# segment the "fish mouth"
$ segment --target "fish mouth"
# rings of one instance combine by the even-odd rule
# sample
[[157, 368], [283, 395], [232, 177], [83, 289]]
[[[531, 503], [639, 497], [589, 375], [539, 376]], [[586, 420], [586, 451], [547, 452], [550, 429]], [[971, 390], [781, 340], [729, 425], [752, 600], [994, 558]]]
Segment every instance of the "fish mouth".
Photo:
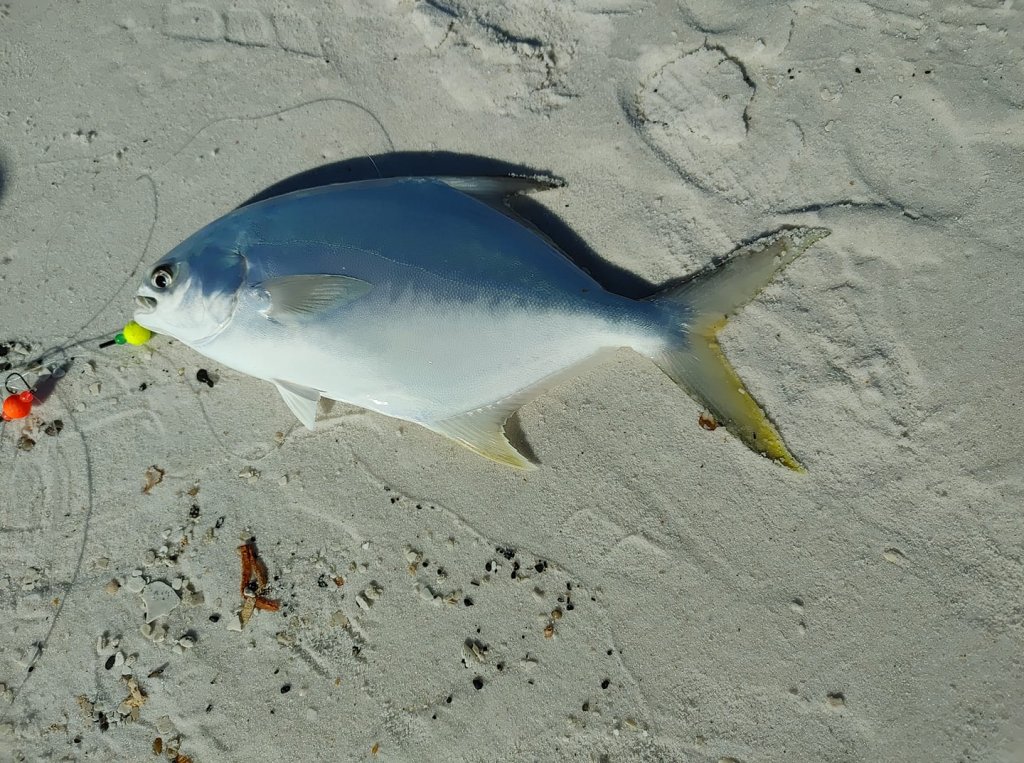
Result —
[[157, 300], [152, 297], [141, 295], [137, 295], [134, 300], [139, 307], [141, 312], [150, 313], [154, 312], [157, 306]]

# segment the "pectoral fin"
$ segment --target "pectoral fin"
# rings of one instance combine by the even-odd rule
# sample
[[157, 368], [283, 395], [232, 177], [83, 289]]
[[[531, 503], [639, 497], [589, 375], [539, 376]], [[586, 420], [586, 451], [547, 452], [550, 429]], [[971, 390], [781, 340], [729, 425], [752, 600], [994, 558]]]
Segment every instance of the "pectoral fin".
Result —
[[456, 441], [478, 454], [501, 464], [527, 470], [533, 470], [537, 468], [535, 464], [526, 459], [507, 439], [504, 430], [504, 424], [511, 414], [522, 404], [517, 400], [481, 408], [429, 425], [429, 428]]
[[274, 383], [288, 407], [308, 430], [314, 430], [318, 403], [320, 398], [320, 392], [314, 389], [274, 379]]
[[268, 296], [269, 304], [262, 312], [269, 317], [280, 321], [297, 319], [335, 308], [358, 299], [370, 290], [371, 284], [349, 276], [329, 274], [312, 274], [287, 276], [266, 280], [256, 286]]

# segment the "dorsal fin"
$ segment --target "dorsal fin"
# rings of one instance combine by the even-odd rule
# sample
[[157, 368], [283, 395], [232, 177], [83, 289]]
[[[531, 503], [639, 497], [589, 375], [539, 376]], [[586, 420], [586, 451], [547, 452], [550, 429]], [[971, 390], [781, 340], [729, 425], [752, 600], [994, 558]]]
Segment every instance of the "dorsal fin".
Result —
[[564, 184], [556, 178], [504, 176], [439, 176], [434, 179], [443, 183], [490, 206], [503, 214], [519, 220], [508, 204], [509, 198], [518, 194], [537, 192], [560, 187]]

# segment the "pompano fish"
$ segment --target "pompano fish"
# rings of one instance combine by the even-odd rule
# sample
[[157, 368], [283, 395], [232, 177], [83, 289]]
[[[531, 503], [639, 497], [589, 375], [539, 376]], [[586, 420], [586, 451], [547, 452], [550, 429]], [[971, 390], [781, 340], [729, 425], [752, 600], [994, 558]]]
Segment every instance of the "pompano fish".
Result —
[[796, 470], [802, 467], [721, 352], [716, 336], [728, 317], [755, 296], [778, 271], [830, 231], [818, 228], [791, 228], [768, 237], [644, 300], [632, 300], [607, 291], [514, 212], [506, 203], [510, 195], [549, 187], [545, 182], [511, 177], [385, 179], [337, 184], [286, 194], [236, 209], [192, 235], [154, 265], [137, 292], [136, 323], [173, 337], [220, 364], [273, 383], [301, 423], [313, 430], [320, 397], [341, 401], [424, 426], [498, 462], [520, 468], [535, 468], [506, 438], [503, 424], [517, 409], [609, 349], [628, 347], [649, 358], [751, 449]]

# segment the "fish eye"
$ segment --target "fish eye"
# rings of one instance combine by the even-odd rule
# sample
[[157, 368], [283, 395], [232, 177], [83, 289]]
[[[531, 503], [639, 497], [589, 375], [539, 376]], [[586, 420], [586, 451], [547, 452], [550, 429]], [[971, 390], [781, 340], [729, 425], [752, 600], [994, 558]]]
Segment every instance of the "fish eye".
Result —
[[162, 265], [155, 268], [151, 274], [150, 281], [154, 288], [162, 290], [170, 287], [173, 282], [173, 272], [168, 266]]

